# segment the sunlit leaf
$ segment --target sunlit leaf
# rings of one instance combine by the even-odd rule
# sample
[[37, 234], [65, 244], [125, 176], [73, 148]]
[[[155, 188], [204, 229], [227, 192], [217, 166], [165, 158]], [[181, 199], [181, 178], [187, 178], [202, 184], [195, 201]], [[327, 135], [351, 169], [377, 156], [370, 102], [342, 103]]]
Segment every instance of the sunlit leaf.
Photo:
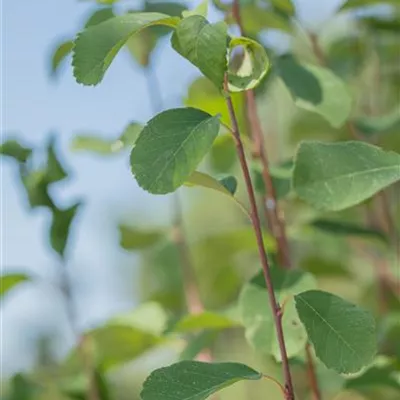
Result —
[[2, 275], [0, 278], [0, 297], [1, 299], [5, 295], [12, 289], [21, 283], [25, 282], [30, 280], [30, 277], [28, 275], [20, 273], [10, 273], [8, 274]]
[[396, 6], [400, 6], [398, 0], [346, 0], [342, 5], [339, 10], [350, 10], [362, 7], [385, 4]]
[[230, 197], [233, 197], [236, 191], [237, 187], [237, 181], [235, 177], [231, 176], [226, 177], [218, 180], [207, 174], [197, 171], [195, 171], [188, 179], [186, 182], [186, 185], [191, 186], [199, 186], [217, 191]]
[[278, 58], [276, 64], [277, 71], [291, 94], [297, 106], [303, 109], [320, 114], [329, 121], [332, 126], [339, 127], [343, 125], [349, 116], [352, 108], [352, 98], [348, 89], [343, 81], [329, 70], [325, 68], [298, 62], [292, 55], [286, 55]]
[[355, 205], [367, 199], [386, 187], [400, 180], [400, 155], [393, 152], [386, 152], [377, 147], [365, 143], [352, 141], [337, 143], [326, 143], [310, 141], [301, 144], [297, 152], [293, 177], [293, 187], [300, 198], [319, 209], [326, 210], [341, 210]]
[[355, 373], [371, 363], [376, 353], [377, 347], [377, 342], [374, 319], [370, 313], [339, 297], [326, 292], [312, 290], [295, 295], [296, 306], [299, 316], [307, 331], [308, 336], [314, 347], [317, 357], [329, 368], [341, 373]]
[[152, 13], [130, 13], [125, 15], [114, 17], [97, 25], [87, 28], [76, 37], [73, 53], [73, 57], [74, 75], [78, 83], [89, 85], [96, 85], [103, 79], [104, 75], [118, 52], [135, 33], [149, 26], [156, 25], [176, 26], [178, 19], [164, 14]]
[[50, 242], [53, 249], [62, 257], [64, 257], [70, 234], [71, 225], [79, 208], [82, 204], [79, 202], [67, 209], [63, 210], [53, 207], [52, 212], [52, 222], [50, 230]]
[[13, 139], [9, 139], [0, 144], [0, 155], [10, 157], [21, 163], [25, 163], [32, 153], [32, 149], [24, 146], [17, 140]]
[[160, 394], [174, 393], [174, 400], [203, 400], [222, 389], [235, 383], [242, 380], [261, 380], [262, 374], [252, 369], [245, 365], [236, 363], [216, 363], [212, 364], [193, 361], [181, 361], [181, 362], [153, 371], [144, 383], [141, 398], [144, 400], [160, 400]]
[[[239, 298], [239, 304], [241, 316], [246, 330], [246, 338], [256, 351], [261, 352], [268, 355], [272, 354], [277, 360], [281, 359], [278, 343], [274, 326], [274, 319], [270, 305], [264, 277], [262, 271], [244, 286]], [[274, 267], [271, 272], [276, 295], [279, 302], [284, 304], [283, 320], [282, 320], [288, 357], [292, 357], [302, 351], [307, 341], [307, 334], [299, 319], [294, 305], [293, 296], [305, 290], [316, 288], [316, 282], [310, 274], [297, 270], [289, 271]]]
[[134, 228], [126, 225], [119, 225], [120, 243], [121, 247], [127, 250], [142, 250], [150, 247], [160, 242], [163, 237], [165, 237], [165, 233], [161, 230], [154, 230]]
[[172, 46], [178, 53], [188, 60], [194, 65], [209, 79], [219, 88], [222, 89], [224, 80], [224, 76], [227, 69], [227, 46], [229, 39], [227, 32], [227, 25], [223, 22], [219, 22], [215, 24], [211, 24], [203, 17], [199, 15], [195, 15], [184, 19], [179, 23], [174, 32], [171, 40]]
[[191, 108], [170, 109], [159, 114], [149, 121], [141, 133], [131, 154], [131, 169], [140, 187], [154, 194], [165, 194], [174, 191], [188, 179], [209, 150], [219, 131], [220, 124], [218, 116], [214, 117], [202, 111]]

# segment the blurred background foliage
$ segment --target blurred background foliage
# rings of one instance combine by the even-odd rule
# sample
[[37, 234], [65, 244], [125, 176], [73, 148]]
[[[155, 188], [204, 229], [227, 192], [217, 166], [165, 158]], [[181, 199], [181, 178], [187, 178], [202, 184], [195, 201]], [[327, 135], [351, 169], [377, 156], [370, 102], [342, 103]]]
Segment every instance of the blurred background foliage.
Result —
[[[185, 235], [202, 301], [206, 309], [217, 314], [204, 315], [204, 321], [187, 321], [178, 329], [176, 323], [187, 314], [181, 261], [176, 241], [174, 198], [166, 195], [162, 200], [164, 217], [158, 218], [157, 210], [147, 207], [114, 221], [122, 248], [131, 258], [131, 271], [124, 279], [131, 279], [132, 295], [137, 305], [130, 311], [82, 331], [76, 324], [76, 310], [81, 306], [73, 300], [76, 279], [66, 269], [73, 243], [69, 243], [69, 233], [79, 229], [78, 215], [85, 212], [85, 199], [72, 199], [65, 207], [55, 200], [52, 188], [80, 173], [65, 162], [54, 134], [42, 145], [31, 147], [19, 137], [8, 135], [0, 148], [2, 155], [12, 159], [18, 171], [21, 194], [27, 198], [30, 208], [50, 213], [49, 240], [59, 272], [55, 285], [63, 296], [70, 329], [76, 344], [59, 354], [55, 352], [51, 332], [42, 332], [31, 351], [36, 354], [34, 365], [27, 371], [2, 378], [2, 396], [9, 400], [50, 400], [85, 399], [89, 383], [85, 369], [93, 369], [100, 400], [138, 400], [142, 381], [152, 369], [179, 359], [193, 359], [203, 348], [210, 347], [215, 360], [241, 361], [279, 377], [281, 367], [270, 357], [257, 353], [245, 342], [243, 329], [238, 321], [237, 301], [241, 286], [259, 270], [256, 245], [250, 225], [235, 205], [217, 193], [195, 188], [183, 188], [178, 192], [183, 204]], [[366, 210], [377, 208], [372, 200], [341, 212], [331, 213], [316, 211], [296, 198], [290, 190], [291, 158], [300, 140], [311, 139], [333, 142], [350, 139], [349, 124], [326, 120], [323, 109], [310, 111], [296, 105], [283, 81], [294, 80], [290, 86], [299, 94], [305, 87], [295, 83], [308, 78], [305, 65], [317, 68], [325, 66], [341, 79], [353, 96], [349, 122], [372, 143], [400, 153], [400, 9], [398, 1], [348, 1], [320, 27], [303, 26], [297, 14], [302, 3], [285, 0], [242, 0], [243, 22], [247, 34], [265, 44], [273, 68], [257, 91], [257, 105], [264, 129], [267, 149], [273, 168], [274, 181], [285, 216], [294, 264], [316, 276], [320, 287], [370, 309], [378, 320], [380, 355], [373, 366], [354, 377], [338, 376], [318, 363], [318, 376], [325, 399], [347, 400], [398, 399], [400, 394], [400, 303], [398, 289], [399, 260], [378, 215], [376, 219], [365, 222]], [[168, 95], [161, 93], [153, 65], [163, 61], [154, 57], [154, 49], [167, 44], [168, 29], [152, 26], [129, 41], [127, 49], [136, 64], [142, 67], [155, 112], [168, 107]], [[128, 151], [145, 121], [133, 113], [131, 122], [122, 130], [107, 137], [90, 132], [77, 135], [71, 143], [71, 152], [95, 153], [102, 157], [128, 157]], [[179, 16], [187, 7], [187, 2], [154, 1], [92, 0], [93, 9], [84, 26], [95, 25], [121, 12], [155, 11]], [[238, 198], [247, 203], [231, 136], [220, 135], [201, 167], [214, 176], [232, 174], [239, 178]], [[223, 122], [229, 123], [224, 99], [206, 78], [198, 77], [188, 87], [180, 103], [202, 109], [212, 114], [221, 113]], [[239, 384], [222, 392], [219, 399], [280, 399], [281, 393], [270, 381]], [[73, 37], [58, 42], [50, 61], [52, 78], [62, 79], [63, 74], [71, 73], [69, 56], [73, 45]], [[15, 272], [2, 277], [2, 308], [12, 301], [17, 285], [37, 285], [37, 277]], [[291, 359], [298, 399], [310, 399], [303, 353]], [[209, 10], [215, 20], [223, 18], [236, 33], [228, 2], [213, 0]], [[399, 184], [386, 190], [396, 232], [400, 228]], [[234, 99], [243, 133], [248, 134], [242, 94], [237, 94]], [[252, 170], [258, 192], [264, 191], [258, 165], [254, 163]], [[272, 255], [276, 250], [274, 240], [266, 233], [266, 246]], [[335, 107], [347, 107], [339, 91]], [[82, 349], [88, 362], [81, 362]], [[313, 91], [312, 82], [305, 90]]]

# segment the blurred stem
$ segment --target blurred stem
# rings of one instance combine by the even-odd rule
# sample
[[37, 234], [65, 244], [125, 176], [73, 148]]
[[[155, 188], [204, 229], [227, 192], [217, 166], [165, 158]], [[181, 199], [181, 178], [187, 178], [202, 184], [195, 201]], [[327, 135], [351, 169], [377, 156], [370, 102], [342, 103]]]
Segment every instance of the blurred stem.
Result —
[[315, 366], [314, 363], [313, 356], [310, 343], [307, 343], [305, 350], [306, 350], [307, 372], [308, 378], [310, 385], [311, 393], [312, 391], [313, 400], [320, 400], [322, 399], [321, 394], [318, 383]]
[[90, 344], [87, 339], [89, 339], [84, 335], [80, 335], [76, 320], [77, 320], [75, 311], [71, 285], [66, 269], [66, 265], [62, 263], [60, 277], [62, 288], [62, 292], [64, 296], [67, 318], [72, 332], [77, 343], [77, 349], [84, 371], [89, 383], [88, 389], [86, 395], [86, 400], [101, 400], [100, 393], [97, 383], [95, 368], [91, 354]]
[[[204, 308], [199, 291], [191, 256], [186, 240], [183, 217], [183, 209], [180, 197], [179, 192], [174, 192], [172, 199], [173, 239], [179, 255], [186, 306], [189, 313], [194, 314], [204, 312]], [[163, 107], [162, 93], [158, 78], [150, 64], [145, 70], [145, 75], [152, 108], [154, 113], [160, 112]], [[212, 362], [212, 357], [210, 349], [204, 349], [197, 357], [198, 360], [206, 362]]]
[[295, 399], [293, 386], [283, 331], [282, 322], [282, 312], [281, 307], [276, 298], [273, 285], [268, 258], [265, 250], [261, 224], [258, 212], [254, 190], [248, 166], [242, 141], [241, 140], [239, 127], [232, 100], [229, 94], [227, 77], [225, 74], [225, 80], [224, 87], [226, 94], [226, 101], [232, 125], [232, 135], [235, 143], [238, 156], [246, 185], [251, 208], [251, 218], [253, 227], [257, 242], [260, 259], [262, 266], [268, 294], [270, 306], [274, 317], [274, 322], [282, 360], [282, 366], [285, 383], [285, 396], [286, 400], [293, 400]]
[[[268, 156], [265, 149], [264, 136], [260, 120], [258, 116], [255, 95], [253, 89], [245, 92], [246, 98], [246, 107], [247, 119], [250, 126], [253, 150], [252, 155], [253, 159], [260, 161], [262, 168], [262, 177], [265, 188], [265, 194], [263, 197], [263, 210], [270, 229], [278, 245], [278, 259], [280, 267], [291, 268], [290, 253], [283, 216], [279, 206], [272, 178], [270, 172]], [[245, 37], [245, 32], [243, 26], [241, 17], [239, 0], [234, 0], [232, 7], [232, 12], [240, 31], [241, 35]]]

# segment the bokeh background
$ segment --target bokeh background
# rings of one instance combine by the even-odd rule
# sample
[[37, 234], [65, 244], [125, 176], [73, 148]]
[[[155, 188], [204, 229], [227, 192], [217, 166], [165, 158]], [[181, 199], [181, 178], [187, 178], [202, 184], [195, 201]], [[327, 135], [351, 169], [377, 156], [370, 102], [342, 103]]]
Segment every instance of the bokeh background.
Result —
[[[75, 35], [94, 8], [93, 2], [69, 0], [3, 0], [2, 5], [1, 141], [16, 135], [24, 144], [41, 147], [51, 134], [55, 135], [60, 156], [70, 173], [70, 178], [54, 186], [53, 193], [59, 204], [67, 206], [75, 199], [82, 199], [84, 203], [71, 230], [66, 268], [72, 283], [74, 303], [79, 329], [83, 331], [99, 324], [120, 313], [129, 312], [137, 306], [143, 296], [145, 278], [141, 270], [150, 263], [154, 254], [144, 256], [120, 248], [118, 226], [121, 222], [144, 227], [168, 227], [171, 221], [172, 196], [151, 196], [138, 187], [129, 170], [129, 151], [108, 157], [71, 150], [71, 141], [76, 134], [91, 133], [112, 139], [131, 121], [145, 123], [155, 113], [150, 93], [153, 89], [145, 72], [125, 50], [118, 55], [101, 85], [92, 88], [78, 85], [73, 77], [69, 59], [55, 77], [51, 75], [51, 56], [57, 44]], [[5, 381], [19, 371], [29, 371], [46, 358], [61, 360], [74, 345], [74, 337], [68, 325], [64, 300], [54, 285], [59, 279], [60, 262], [48, 243], [50, 213], [41, 209], [31, 211], [18, 178], [18, 169], [13, 161], [2, 157], [0, 161], [1, 171], [1, 274], [14, 271], [24, 272], [34, 277], [33, 281], [21, 285], [6, 297], [1, 305], [1, 359], [2, 377]], [[183, 189], [181, 193], [188, 238], [194, 240], [244, 223], [236, 209], [219, 196], [194, 189]], [[161, 94], [162, 108], [181, 107], [191, 81], [199, 76], [197, 71], [169, 47], [167, 37], [160, 42], [152, 56], [152, 73], [157, 79]], [[274, 147], [273, 162], [290, 155], [298, 140], [308, 136], [301, 133], [300, 123], [295, 126], [287, 121], [294, 116], [293, 106], [278, 89], [272, 94], [261, 97], [260, 111], [264, 122], [268, 121], [267, 135]], [[296, 0], [297, 18], [304, 28], [320, 33], [323, 41], [334, 35], [351, 29], [352, 22], [359, 14], [332, 18], [341, 0]], [[241, 283], [257, 269], [255, 254], [240, 255], [241, 265], [224, 287], [215, 286], [212, 293], [204, 292], [205, 302], [214, 307], [225, 306], [234, 298]], [[285, 34], [270, 30], [262, 34], [265, 44], [279, 54], [284, 53], [293, 44]], [[224, 347], [223, 338], [219, 348], [221, 359], [243, 359], [243, 343], [232, 333], [230, 348]], [[199, 263], [210, 266], [217, 259], [228, 264], [233, 250], [222, 246], [208, 258], [197, 248]], [[328, 285], [332, 291], [348, 293], [347, 298], [360, 295], [353, 282], [332, 278]], [[310, 51], [299, 34], [294, 45], [305, 58], [311, 58]], [[343, 248], [347, 248], [345, 243], [330, 242], [329, 258], [334, 259]], [[116, 6], [117, 10], [129, 6], [135, 7], [142, 2], [125, 0]], [[208, 19], [216, 22], [222, 15], [212, 7]], [[390, 8], [378, 7], [367, 12], [386, 15]], [[161, 356], [162, 360], [174, 359], [170, 348]], [[199, 2], [195, 0], [184, 2], [189, 8]], [[371, 271], [364, 271], [365, 282], [371, 277]], [[121, 399], [133, 399], [119, 390]], [[129, 388], [129, 377], [120, 373]], [[236, 398], [251, 398], [244, 392], [240, 395]], [[139, 382], [148, 367], [139, 373]], [[389, 98], [395, 98], [396, 87]], [[327, 379], [334, 385], [334, 377]]]

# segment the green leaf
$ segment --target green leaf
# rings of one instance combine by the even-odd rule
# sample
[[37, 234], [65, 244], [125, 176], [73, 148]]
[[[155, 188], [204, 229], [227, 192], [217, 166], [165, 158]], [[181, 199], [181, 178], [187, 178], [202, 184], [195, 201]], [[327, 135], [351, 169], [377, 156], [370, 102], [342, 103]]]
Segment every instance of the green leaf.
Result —
[[194, 314], [188, 315], [179, 320], [170, 330], [170, 331], [183, 333], [199, 331], [200, 330], [219, 330], [231, 328], [239, 326], [238, 322], [222, 314], [218, 314], [213, 312], [205, 311], [198, 314]]
[[329, 368], [341, 373], [354, 373], [371, 363], [376, 353], [376, 342], [375, 321], [370, 313], [352, 304], [337, 296], [326, 292], [312, 290], [295, 295], [296, 306], [299, 316], [307, 331], [308, 336], [314, 347], [317, 357]]
[[193, 337], [195, 338], [189, 340], [187, 345], [181, 353], [179, 359], [181, 361], [187, 360], [191, 360], [195, 359], [198, 354], [204, 349], [210, 346], [214, 341], [218, 335], [218, 331], [213, 330], [209, 331], [204, 331]]
[[158, 243], [159, 243], [161, 239], [165, 237], [165, 233], [161, 230], [144, 230], [127, 226], [128, 225], [119, 225], [120, 241], [120, 246], [126, 250], [143, 250], [153, 246]]
[[56, 137], [52, 136], [48, 144], [47, 151], [47, 158], [45, 180], [47, 184], [55, 183], [63, 180], [68, 177], [68, 173], [63, 166], [56, 152], [55, 145], [55, 138]]
[[229, 43], [229, 49], [231, 53], [235, 47], [241, 46], [245, 50], [243, 61], [241, 66], [237, 72], [228, 72], [228, 87], [231, 92], [238, 92], [252, 89], [258, 86], [269, 70], [270, 64], [267, 54], [263, 46], [253, 40], [242, 37], [231, 39]]
[[202, 0], [195, 9], [191, 10], [186, 10], [182, 12], [182, 16], [185, 18], [195, 15], [199, 15], [205, 18], [207, 18], [208, 10], [208, 1], [210, 0]]
[[288, 15], [293, 16], [295, 13], [295, 7], [292, 0], [271, 0], [271, 2], [274, 7]]
[[210, 189], [215, 190], [230, 197], [233, 197], [236, 191], [237, 187], [237, 181], [235, 177], [231, 176], [218, 180], [205, 173], [195, 171], [188, 179], [185, 184], [189, 186], [199, 186]]
[[190, 177], [209, 150], [219, 131], [220, 124], [218, 115], [214, 117], [202, 111], [192, 108], [171, 109], [159, 114], [149, 121], [141, 133], [131, 154], [131, 169], [140, 187], [154, 194], [165, 194], [174, 191]]
[[349, 10], [357, 8], [371, 6], [375, 5], [386, 4], [395, 6], [399, 6], [399, 4], [398, 0], [348, 0], [344, 2], [340, 8], [340, 10]]
[[13, 139], [9, 139], [0, 145], [0, 155], [7, 156], [13, 158], [20, 163], [25, 163], [32, 153], [32, 149], [24, 146], [17, 140]]
[[108, 324], [90, 331], [86, 334], [94, 342], [96, 358], [103, 371], [107, 371], [111, 368], [120, 366], [135, 359], [157, 345], [161, 343], [161, 339], [157, 336], [129, 325], [117, 324]]
[[355, 223], [339, 221], [323, 219], [318, 219], [311, 222], [310, 225], [318, 230], [340, 236], [352, 236], [370, 238], [374, 239], [378, 239], [387, 243], [388, 239], [384, 232], [379, 231], [374, 229], [364, 227]]
[[54, 51], [51, 62], [51, 72], [52, 76], [56, 76], [56, 75], [60, 68], [63, 62], [72, 51], [74, 45], [74, 41], [68, 40], [58, 44]]
[[321, 210], [341, 210], [356, 205], [367, 199], [386, 187], [400, 180], [400, 155], [393, 152], [386, 152], [377, 147], [365, 143], [353, 141], [329, 144], [320, 142], [310, 141], [301, 144], [297, 152], [293, 176], [293, 187], [300, 198]]
[[81, 203], [79, 202], [69, 208], [64, 210], [61, 210], [54, 206], [52, 210], [52, 222], [50, 230], [50, 242], [53, 249], [64, 259], [65, 252], [69, 237], [71, 225]]
[[278, 58], [276, 62], [277, 72], [290, 92], [295, 102], [298, 107], [321, 115], [333, 126], [337, 128], [341, 127], [349, 117], [352, 107], [352, 98], [346, 84], [329, 70], [325, 68], [298, 62], [292, 55], [286, 55]]
[[219, 363], [211, 364], [193, 361], [183, 361], [173, 365], [155, 370], [150, 375], [145, 381], [141, 395], [142, 400], [159, 400], [169, 394], [173, 395], [174, 400], [203, 400], [222, 389], [235, 383], [242, 380], [261, 380], [262, 374], [245, 365], [237, 363]]
[[53, 202], [48, 194], [48, 190], [47, 171], [43, 169], [26, 172], [22, 169], [20, 169], [20, 177], [28, 197], [28, 200], [31, 208], [40, 207], [46, 207], [53, 208]]
[[[261, 271], [249, 282], [244, 287], [239, 297], [239, 305], [241, 317], [244, 325], [246, 338], [256, 351], [268, 355], [272, 354], [278, 361], [281, 361], [281, 356], [274, 326], [274, 319], [270, 305], [264, 277]], [[285, 302], [284, 314], [282, 320], [288, 357], [292, 357], [302, 351], [307, 341], [307, 334], [298, 317], [293, 300], [293, 295], [316, 287], [316, 283], [313, 277], [309, 274], [299, 270], [293, 270], [289, 271], [275, 267], [271, 269], [272, 279], [277, 299], [281, 303]]]
[[309, 272], [313, 275], [317, 277], [349, 277], [350, 274], [345, 265], [341, 261], [337, 260], [333, 260], [321, 257], [317, 255], [311, 255], [303, 259], [302, 258], [300, 265], [302, 269]]
[[110, 19], [114, 17], [115, 15], [112, 8], [110, 7], [105, 7], [107, 8], [103, 8], [95, 10], [89, 17], [86, 22], [84, 28], [89, 28], [89, 27], [97, 25]]
[[361, 390], [374, 387], [390, 387], [394, 389], [400, 390], [400, 373], [396, 361], [390, 359], [386, 357], [380, 356], [374, 362], [374, 364], [359, 376], [347, 380], [345, 387], [348, 389], [357, 390]]
[[21, 374], [16, 374], [11, 380], [11, 391], [10, 395], [8, 399], [11, 400], [32, 400], [36, 399], [39, 391], [39, 387], [26, 377]]
[[74, 75], [78, 83], [89, 85], [95, 85], [101, 82], [105, 73], [118, 52], [134, 34], [149, 26], [160, 25], [164, 25], [172, 27], [176, 26], [178, 19], [164, 14], [154, 13], [131, 13], [125, 15], [114, 17], [97, 25], [89, 27], [79, 34], [76, 39], [73, 51], [73, 59]]
[[74, 137], [71, 146], [72, 150], [77, 151], [88, 151], [102, 155], [107, 155], [116, 154], [125, 149], [133, 146], [143, 127], [140, 123], [131, 122], [124, 130], [122, 134], [116, 139], [111, 140], [98, 137], [100, 136], [80, 134]]
[[28, 275], [20, 273], [9, 273], [11, 274], [6, 274], [1, 276], [0, 279], [0, 298], [2, 298], [12, 289], [19, 284], [30, 280], [30, 277]]
[[195, 15], [184, 19], [179, 23], [175, 30], [171, 39], [172, 47], [182, 56], [188, 60], [194, 65], [221, 90], [224, 82], [224, 76], [227, 69], [227, 46], [229, 39], [227, 32], [227, 25], [223, 22], [219, 22], [215, 24], [211, 24], [203, 17], [199, 15]]
[[396, 129], [400, 132], [400, 108], [398, 105], [394, 110], [387, 114], [382, 116], [366, 116], [355, 119], [355, 126], [363, 135], [367, 135], [384, 134]]
[[[211, 167], [216, 171], [220, 173], [225, 173], [232, 169], [237, 159], [236, 149], [231, 134], [222, 134], [217, 137], [212, 147], [209, 155]], [[222, 116], [221, 121], [222, 123]]]

